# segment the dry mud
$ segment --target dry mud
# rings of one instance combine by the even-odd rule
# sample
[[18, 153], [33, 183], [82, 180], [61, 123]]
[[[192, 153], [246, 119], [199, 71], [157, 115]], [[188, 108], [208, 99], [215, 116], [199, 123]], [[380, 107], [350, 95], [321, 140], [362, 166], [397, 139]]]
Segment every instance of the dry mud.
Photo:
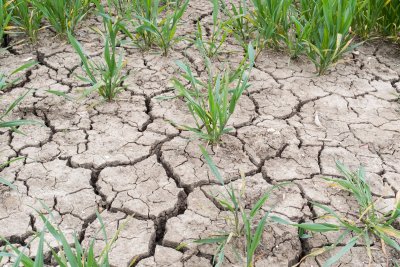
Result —
[[[100, 227], [94, 211], [100, 210], [109, 236], [124, 225], [109, 255], [112, 266], [126, 266], [134, 259], [137, 266], [210, 266], [214, 247], [194, 245], [192, 240], [214, 234], [228, 227], [225, 221], [227, 214], [213, 199], [221, 190], [201, 156], [198, 146], [201, 142], [175, 125], [192, 123], [182, 99], [160, 101], [157, 97], [174, 95], [170, 80], [178, 72], [174, 62], [178, 59], [190, 62], [200, 76], [205, 74], [201, 59], [190, 44], [183, 42], [167, 57], [125, 48], [128, 78], [125, 82], [126, 89], [114, 103], [102, 102], [97, 96], [73, 101], [47, 94], [48, 89], [63, 91], [72, 97], [79, 98], [84, 85], [75, 76], [81, 73], [79, 58], [68, 45], [54, 37], [50, 31], [45, 31], [37, 48], [15, 46], [0, 57], [0, 69], [7, 72], [30, 58], [38, 60], [40, 64], [22, 75], [22, 82], [1, 96], [2, 108], [28, 89], [35, 89], [12, 116], [40, 121], [44, 126], [21, 126], [26, 136], [2, 130], [0, 134], [1, 147], [0, 162], [18, 156], [25, 156], [26, 160], [15, 162], [1, 171], [0, 175], [15, 183], [18, 192], [0, 186], [0, 234], [18, 246], [26, 245], [42, 224], [31, 207], [42, 209], [39, 199], [54, 210], [55, 223], [72, 239], [74, 231], [84, 243], [96, 236], [98, 252], [105, 243], [101, 235], [95, 236]], [[380, 199], [378, 203], [383, 210], [390, 208], [400, 187], [400, 113], [396, 94], [400, 93], [400, 48], [385, 44], [367, 44], [347, 56], [326, 75], [321, 77], [315, 75], [314, 68], [307, 60], [291, 61], [284, 53], [268, 50], [261, 54], [251, 75], [251, 86], [242, 98], [230, 123], [235, 131], [224, 136], [220, 145], [209, 150], [227, 183], [240, 187], [239, 172], [244, 172], [247, 178], [247, 195], [245, 200], [249, 207], [272, 185], [291, 180], [291, 185], [277, 191], [263, 209], [274, 207], [274, 214], [296, 222], [311, 221], [323, 213], [310, 204], [314, 201], [329, 205], [339, 212], [351, 214], [355, 204], [347, 194], [327, 185], [321, 177], [336, 175], [335, 160], [341, 160], [352, 168], [365, 164], [374, 195]], [[317, 235], [307, 240], [300, 240], [295, 228], [272, 224], [265, 229], [255, 266], [292, 266], [312, 250], [333, 242], [335, 235]], [[182, 35], [194, 32], [196, 21], [202, 21], [206, 26], [210, 24], [211, 5], [202, 1], [191, 1], [182, 26]], [[89, 53], [95, 56], [101, 54], [101, 39], [83, 26], [76, 35]], [[365, 266], [369, 260], [361, 243], [340, 261], [340, 266]], [[386, 266], [388, 259], [400, 259], [389, 250], [385, 256], [379, 242], [374, 242], [374, 266]], [[237, 63], [242, 57], [241, 53], [222, 55], [216, 64]], [[315, 258], [309, 258], [300, 266], [321, 266], [329, 253]], [[232, 251], [227, 251], [226, 266], [240, 266]], [[91, 17], [84, 25], [101, 25], [100, 19]], [[237, 46], [228, 43], [227, 49], [241, 51]], [[181, 242], [188, 245], [179, 251], [175, 249]], [[36, 251], [34, 242], [29, 253]]]

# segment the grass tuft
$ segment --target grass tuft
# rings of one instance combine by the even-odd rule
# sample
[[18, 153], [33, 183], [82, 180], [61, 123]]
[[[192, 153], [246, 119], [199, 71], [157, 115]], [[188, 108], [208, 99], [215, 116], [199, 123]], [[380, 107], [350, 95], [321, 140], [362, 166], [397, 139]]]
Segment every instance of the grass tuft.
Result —
[[[254, 64], [254, 48], [249, 44], [247, 58], [243, 60], [240, 65], [235, 71], [231, 71], [229, 68], [219, 73], [214, 74], [212, 68], [210, 60], [205, 56], [206, 65], [208, 70], [208, 80], [204, 82], [195, 77], [191, 70], [187, 65], [180, 61], [176, 63], [183, 73], [181, 77], [189, 83], [190, 87], [188, 88], [178, 79], [174, 77], [173, 82], [177, 95], [183, 97], [186, 102], [187, 106], [195, 121], [196, 127], [182, 126], [187, 130], [194, 132], [200, 138], [206, 140], [211, 143], [216, 143], [220, 141], [221, 136], [232, 129], [226, 128], [230, 117], [234, 112], [238, 101], [244, 92], [249, 86], [248, 81], [250, 72]], [[247, 59], [250, 62], [246, 63]]]

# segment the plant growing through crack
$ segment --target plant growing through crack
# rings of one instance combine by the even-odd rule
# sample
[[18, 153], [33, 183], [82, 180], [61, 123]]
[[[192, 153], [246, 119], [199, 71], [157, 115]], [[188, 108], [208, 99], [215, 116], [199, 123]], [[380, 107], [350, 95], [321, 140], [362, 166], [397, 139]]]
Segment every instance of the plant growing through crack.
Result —
[[202, 27], [199, 21], [197, 24], [197, 30], [195, 42], [197, 47], [205, 53], [207, 57], [212, 58], [216, 56], [219, 52], [222, 46], [225, 42], [228, 35], [228, 33], [225, 29], [224, 25], [225, 23], [221, 21], [218, 17], [220, 8], [220, 4], [219, 0], [213, 0], [213, 13], [212, 11], [213, 24], [210, 37], [208, 37], [208, 40], [204, 39], [203, 34]]
[[255, 28], [251, 22], [251, 19], [249, 10], [247, 0], [241, 0], [236, 4], [231, 0], [228, 5], [225, 0], [220, 0], [220, 5], [222, 12], [227, 18], [223, 25], [223, 26], [239, 43], [246, 52], [247, 50], [248, 44], [253, 37], [254, 31], [255, 33]]
[[176, 78], [173, 79], [173, 84], [175, 88], [177, 95], [183, 97], [186, 102], [188, 108], [196, 123], [196, 127], [182, 126], [187, 130], [194, 132], [198, 137], [206, 140], [211, 143], [216, 143], [220, 141], [221, 136], [232, 129], [226, 128], [230, 117], [234, 112], [237, 104], [244, 91], [251, 85], [248, 84], [249, 74], [254, 64], [255, 57], [253, 47], [249, 43], [247, 56], [242, 61], [236, 70], [232, 71], [228, 68], [219, 73], [214, 74], [209, 58], [205, 56], [205, 61], [208, 72], [208, 79], [204, 82], [195, 77], [190, 68], [182, 62], [178, 60], [177, 64], [184, 73], [180, 76], [189, 83], [190, 87], [188, 88], [180, 81]]
[[234, 240], [244, 237], [245, 249], [245, 266], [250, 267], [254, 266], [255, 253], [261, 243], [262, 235], [267, 223], [270, 219], [270, 215], [271, 209], [262, 216], [262, 209], [261, 209], [268, 200], [272, 192], [276, 189], [284, 186], [290, 183], [281, 183], [270, 188], [254, 205], [249, 212], [245, 205], [243, 199], [245, 192], [245, 178], [243, 173], [241, 174], [243, 181], [241, 189], [237, 192], [232, 185], [227, 186], [224, 181], [216, 166], [204, 147], [200, 146], [201, 151], [210, 169], [217, 180], [223, 187], [227, 196], [216, 199], [220, 205], [231, 214], [233, 225], [232, 230], [208, 238], [195, 240], [194, 242], [200, 244], [216, 244], [217, 246], [213, 260], [213, 264], [218, 267], [223, 265], [225, 254], [225, 249], [228, 245], [232, 244]]
[[[110, 240], [108, 237], [105, 229], [105, 225], [99, 213], [96, 212], [97, 219], [100, 224], [100, 229], [90, 242], [87, 248], [83, 247], [78, 237], [75, 233], [74, 236], [73, 245], [70, 244], [62, 230], [56, 226], [51, 221], [52, 215], [50, 210], [43, 202], [42, 204], [50, 215], [50, 219], [46, 217], [43, 213], [37, 212], [43, 222], [44, 225], [42, 230], [36, 233], [33, 239], [28, 243], [28, 247], [34, 240], [38, 240], [38, 245], [37, 250], [33, 259], [27, 255], [27, 248], [25, 247], [20, 248], [12, 244], [6, 239], [0, 237], [6, 244], [0, 254], [0, 263], [4, 257], [13, 259], [13, 266], [34, 267], [40, 267], [49, 266], [45, 264], [45, 254], [44, 250], [46, 244], [51, 251], [52, 259], [58, 266], [91, 267], [95, 267], [102, 266], [106, 267], [110, 266], [108, 259], [108, 255], [114, 242], [115, 242], [124, 225], [120, 226], [114, 235]], [[101, 232], [106, 243], [105, 247], [101, 251], [100, 255], [95, 255], [95, 249], [96, 237]], [[45, 236], [46, 233], [50, 233], [52, 238], [57, 241], [57, 250], [46, 241]]]
[[90, 0], [31, 0], [32, 6], [38, 10], [42, 13], [44, 18], [48, 21], [54, 30], [60, 35], [64, 36], [68, 33], [73, 33], [77, 25], [86, 17], [89, 12], [91, 7], [91, 3], [96, 1]]
[[373, 263], [372, 262], [371, 242], [375, 238], [381, 241], [383, 251], [386, 251], [385, 247], [389, 246], [400, 252], [400, 246], [396, 239], [400, 240], [400, 231], [394, 228], [393, 225], [400, 217], [400, 193], [397, 194], [393, 209], [389, 212], [384, 213], [376, 209], [375, 204], [379, 199], [374, 199], [369, 185], [365, 179], [365, 171], [362, 166], [356, 171], [351, 171], [341, 163], [337, 161], [336, 165], [343, 178], [324, 178], [328, 181], [348, 192], [355, 199], [358, 204], [357, 217], [355, 218], [345, 217], [326, 206], [318, 203], [313, 203], [314, 206], [320, 208], [336, 221], [336, 223], [302, 223], [298, 224], [285, 221], [279, 218], [273, 217], [275, 221], [292, 225], [306, 231], [319, 233], [330, 232], [336, 232], [341, 233], [337, 240], [332, 245], [323, 247], [312, 252], [301, 260], [299, 264], [306, 258], [312, 256], [317, 256], [335, 248], [348, 237], [350, 238], [346, 245], [339, 250], [339, 252], [330, 258], [324, 263], [324, 267], [331, 266], [347, 253], [359, 242], [363, 241], [369, 258], [369, 264]]
[[12, 0], [0, 0], [0, 47], [2, 47], [6, 45], [6, 34], [9, 29], [10, 29], [10, 25], [9, 25], [12, 18], [12, 5], [11, 7]]
[[174, 36], [176, 35], [177, 28], [180, 21], [189, 4], [189, 0], [166, 1], [154, 0], [138, 0], [132, 2], [133, 8], [132, 7], [133, 14], [127, 19], [132, 25], [134, 29], [133, 35], [128, 31], [124, 31], [134, 44], [143, 50], [148, 50], [154, 45], [160, 48], [164, 56], [168, 56], [168, 52], [172, 45], [184, 38]]
[[114, 99], [118, 93], [123, 90], [122, 84], [126, 76], [123, 71], [126, 64], [123, 58], [122, 50], [118, 56], [117, 51], [117, 47], [119, 44], [117, 37], [118, 32], [123, 29], [124, 26], [120, 23], [122, 21], [118, 18], [114, 20], [101, 9], [100, 13], [103, 18], [104, 27], [106, 32], [102, 33], [99, 29], [97, 32], [102, 35], [104, 42], [103, 61], [91, 59], [84, 51], [80, 44], [72, 34], [68, 33], [68, 37], [71, 44], [80, 57], [82, 63], [82, 67], [87, 77], [78, 76], [79, 79], [91, 85], [90, 88], [85, 90], [84, 94], [87, 95], [95, 91], [106, 100], [110, 101]]
[[14, 0], [12, 3], [13, 9], [12, 26], [13, 32], [18, 33], [22, 33], [26, 35], [28, 39], [31, 44], [36, 44], [38, 36], [38, 32], [42, 29], [41, 25], [42, 15], [41, 11], [32, 5], [32, 0]]
[[[311, 24], [311, 29], [305, 41], [307, 45], [306, 53], [315, 66], [319, 75], [323, 75], [331, 65], [337, 62], [343, 55], [345, 53], [354, 49], [358, 44], [352, 44], [353, 36], [351, 32], [351, 28], [356, 6], [356, 0], [347, 1], [337, 0], [332, 1], [328, 0], [318, 0], [317, 4], [309, 3], [303, 9], [308, 10], [309, 14], [306, 16]], [[303, 3], [308, 1], [302, 1]]]
[[[6, 119], [10, 114], [24, 99], [30, 92], [28, 89], [24, 94], [21, 95], [8, 106], [0, 115], [0, 128], [9, 128], [17, 132], [19, 132], [17, 128], [18, 126], [30, 124], [37, 124], [39, 123], [31, 120], [8, 120]], [[21, 79], [21, 77], [13, 78], [12, 77], [17, 74], [32, 67], [38, 63], [35, 61], [30, 61], [12, 71], [10, 74], [0, 73], [0, 91], [5, 91], [11, 87], [17, 84]]]

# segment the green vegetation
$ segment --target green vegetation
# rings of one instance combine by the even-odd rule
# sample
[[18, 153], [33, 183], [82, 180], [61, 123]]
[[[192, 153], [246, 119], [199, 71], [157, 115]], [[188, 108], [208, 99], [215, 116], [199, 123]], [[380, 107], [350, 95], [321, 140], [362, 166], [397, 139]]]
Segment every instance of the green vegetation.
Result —
[[[0, 185], [4, 185], [7, 186], [12, 189], [14, 190], [18, 189], [13, 185], [13, 183], [4, 178], [0, 177]], [[6, 161], [8, 162], [2, 163], [0, 165], [0, 170], [8, 166], [14, 162], [20, 160], [24, 159], [24, 157], [19, 157]], [[1, 258], [0, 261], [1, 263]]]
[[[97, 219], [101, 226], [97, 234], [97, 235], [101, 232], [106, 243], [106, 245], [101, 251], [100, 255], [95, 255], [95, 249], [96, 237], [93, 237], [87, 248], [81, 246], [78, 235], [74, 234], [73, 246], [69, 243], [64, 233], [40, 212], [39, 215], [44, 224], [43, 229], [35, 234], [35, 236], [28, 245], [35, 240], [38, 240], [38, 247], [33, 260], [27, 254], [27, 250], [25, 247], [21, 248], [15, 246], [5, 239], [2, 239], [6, 244], [2, 252], [0, 250], [0, 261], [5, 257], [12, 258], [13, 266], [36, 267], [42, 267], [47, 266], [44, 261], [45, 256], [44, 249], [46, 244], [51, 251], [53, 261], [59, 266], [93, 267], [104, 266], [110, 266], [108, 259], [108, 254], [119, 233], [123, 227], [122, 225], [110, 240], [107, 236], [104, 223], [100, 215], [96, 211]], [[59, 249], [55, 249], [49, 245], [45, 238], [45, 233], [50, 233], [52, 237], [57, 241]], [[50, 216], [51, 218], [52, 216], [49, 210]]]
[[[184, 126], [184, 128], [193, 132], [200, 138], [204, 139], [212, 143], [217, 143], [220, 139], [222, 135], [230, 131], [226, 126], [230, 117], [234, 113], [238, 100], [249, 86], [248, 81], [250, 72], [254, 64], [254, 51], [253, 46], [249, 45], [247, 57], [244, 59], [236, 70], [232, 71], [228, 68], [219, 73], [214, 73], [209, 59], [205, 56], [205, 61], [208, 71], [208, 79], [204, 82], [195, 77], [190, 68], [182, 62], [178, 60], [177, 64], [183, 73], [182, 78], [191, 84], [188, 89], [178, 78], [173, 78], [173, 83], [178, 96], [182, 96], [186, 102], [188, 108], [196, 123], [196, 127]], [[248, 63], [246, 63], [248, 57]]]
[[213, 11], [212, 15], [213, 21], [213, 26], [211, 32], [211, 36], [207, 38], [207, 40], [204, 39], [203, 33], [200, 22], [197, 23], [197, 30], [195, 42], [197, 47], [206, 54], [207, 57], [212, 58], [217, 55], [225, 41], [227, 37], [227, 32], [224, 28], [224, 23], [218, 18], [219, 14], [220, 7], [219, 0], [213, 0]]
[[17, 74], [32, 67], [38, 63], [35, 61], [30, 61], [17, 68], [10, 73], [9, 74], [1, 73], [0, 74], [0, 91], [5, 91], [11, 87], [12, 86], [16, 85], [21, 79], [21, 77], [13, 78], [12, 77]]
[[[353, 41], [357, 35], [365, 39], [381, 36], [385, 36], [396, 41], [400, 40], [400, 0], [381, 1], [373, 0], [332, 0], [302, 0], [298, 1], [288, 0], [251, 0], [251, 2], [241, 1], [237, 4], [221, 2], [221, 9], [228, 19], [224, 23], [224, 27], [237, 41], [245, 49], [250, 40], [260, 52], [264, 47], [282, 48], [287, 49], [293, 59], [303, 54], [307, 55], [315, 65], [319, 75], [323, 74], [347, 52], [355, 48], [358, 44]], [[213, 44], [217, 46], [218, 42], [214, 41]], [[219, 24], [214, 22], [214, 27]]]
[[290, 224], [306, 231], [319, 233], [330, 232], [340, 232], [340, 235], [334, 244], [320, 248], [306, 257], [319, 255], [335, 248], [349, 237], [346, 245], [340, 249], [338, 253], [330, 258], [324, 263], [324, 267], [330, 266], [337, 262], [341, 257], [347, 253], [355, 246], [357, 242], [363, 242], [370, 260], [370, 265], [372, 262], [372, 254], [370, 245], [374, 238], [391, 247], [400, 252], [400, 246], [396, 239], [400, 240], [400, 231], [394, 228], [393, 225], [400, 216], [400, 194], [397, 195], [395, 204], [390, 212], [385, 213], [375, 208], [376, 200], [372, 195], [369, 184], [366, 181], [364, 168], [360, 167], [357, 171], [352, 172], [340, 162], [337, 162], [337, 168], [345, 178], [324, 178], [328, 181], [334, 184], [351, 195], [358, 204], [357, 216], [353, 218], [338, 213], [334, 211], [327, 206], [317, 203], [313, 203], [314, 207], [320, 208], [328, 215], [336, 221], [336, 223], [302, 223], [298, 224], [286, 222], [278, 218], [273, 218], [278, 222]]
[[355, 1], [331, 0], [320, 0], [314, 8], [306, 6], [313, 11], [306, 15], [309, 19], [312, 25], [306, 43], [308, 44], [307, 49], [307, 54], [316, 67], [319, 74], [324, 74], [329, 67], [331, 65], [339, 60], [343, 54], [351, 50], [355, 47], [352, 43], [353, 36], [351, 35], [350, 30], [356, 5]]
[[236, 5], [231, 1], [227, 4], [226, 2], [221, 0], [220, 3], [223, 14], [228, 18], [223, 25], [226, 30], [232, 35], [247, 52], [247, 47], [253, 35], [254, 30], [255, 30], [251, 23], [250, 14], [248, 9], [248, 5], [246, 0], [242, 0]]
[[[250, 208], [245, 206], [243, 200], [245, 192], [245, 176], [242, 174], [243, 181], [242, 186], [239, 190], [235, 190], [232, 186], [225, 185], [224, 180], [218, 170], [218, 169], [204, 147], [200, 147], [202, 153], [210, 169], [217, 180], [224, 188], [226, 196], [216, 199], [221, 206], [231, 214], [231, 219], [234, 223], [232, 229], [228, 232], [222, 233], [208, 238], [196, 240], [195, 243], [202, 244], [217, 244], [217, 248], [214, 256], [213, 263], [216, 266], [222, 266], [225, 256], [225, 247], [233, 243], [235, 239], [239, 239], [243, 237], [245, 241], [245, 259], [246, 265], [244, 266], [250, 267], [254, 266], [254, 261], [255, 253], [260, 244], [265, 227], [269, 219], [271, 210], [262, 215], [263, 210], [261, 209], [268, 200], [272, 192], [278, 188], [287, 185], [288, 183], [279, 184], [270, 188], [254, 205], [249, 212], [245, 210]], [[237, 240], [241, 243], [243, 240]], [[240, 251], [240, 249], [235, 249], [236, 251]]]
[[159, 47], [162, 51], [163, 56], [167, 56], [168, 52], [172, 45], [181, 40], [182, 38], [175, 36], [179, 22], [188, 6], [189, 0], [178, 0], [173, 2], [156, 0], [138, 0], [133, 2], [132, 14], [128, 18], [134, 29], [133, 35], [126, 31], [125, 33], [130, 37], [134, 44], [143, 50], [147, 50], [155, 46]]
[[2, 47], [6, 45], [6, 33], [10, 28], [10, 24], [9, 26], [12, 16], [12, 11], [11, 7], [12, 0], [0, 0], [0, 47]]
[[69, 32], [73, 33], [76, 27], [84, 18], [88, 13], [91, 7], [92, 0], [31, 0], [32, 5], [43, 14], [43, 16], [50, 24], [55, 31], [60, 35], [65, 35]]
[[13, 29], [17, 33], [21, 33], [25, 34], [28, 38], [30, 43], [36, 43], [38, 33], [41, 28], [42, 13], [37, 9], [33, 6], [31, 0], [16, 0], [12, 2], [13, 8], [13, 15], [12, 19]]
[[79, 55], [82, 62], [82, 67], [87, 77], [83, 77], [79, 76], [78, 78], [92, 86], [85, 91], [85, 96], [95, 91], [97, 91], [100, 96], [109, 101], [113, 100], [119, 92], [123, 90], [122, 84], [125, 77], [123, 70], [125, 63], [122, 52], [117, 55], [117, 48], [118, 42], [117, 35], [119, 31], [123, 29], [123, 27], [119, 19], [113, 21], [112, 18], [105, 14], [102, 14], [105, 30], [106, 28], [106, 33], [97, 32], [103, 36], [104, 44], [103, 61], [92, 59], [86, 55], [83, 49], [77, 40], [69, 32], [68, 37], [71, 44]]
[[[37, 122], [29, 120], [6, 120], [7, 116], [17, 107], [30, 92], [31, 91], [25, 91], [27, 92], [20, 96], [7, 107], [0, 116], [0, 128], [10, 128], [18, 133], [17, 127], [22, 125], [31, 124], [37, 124]], [[11, 87], [19, 82], [21, 77], [13, 78], [11, 77], [37, 64], [37, 61], [31, 61], [19, 67], [7, 75], [3, 73], [0, 73], [0, 91], [5, 91]]]

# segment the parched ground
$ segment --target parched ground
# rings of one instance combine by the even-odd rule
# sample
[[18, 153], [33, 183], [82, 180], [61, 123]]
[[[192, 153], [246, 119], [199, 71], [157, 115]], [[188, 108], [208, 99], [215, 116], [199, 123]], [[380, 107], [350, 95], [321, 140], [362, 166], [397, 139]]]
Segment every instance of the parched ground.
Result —
[[[44, 126], [25, 126], [20, 128], [27, 136], [1, 130], [0, 163], [19, 155], [25, 158], [1, 170], [0, 176], [9, 179], [19, 188], [17, 192], [0, 185], [0, 235], [19, 246], [29, 243], [35, 230], [41, 230], [42, 224], [32, 207], [41, 208], [40, 200], [53, 210], [54, 220], [72, 240], [74, 231], [84, 243], [96, 236], [98, 252], [105, 245], [102, 235], [95, 235], [100, 227], [94, 212], [99, 209], [110, 237], [123, 226], [110, 254], [110, 261], [113, 266], [126, 266], [134, 260], [137, 266], [210, 266], [215, 247], [198, 246], [189, 241], [214, 234], [227, 228], [227, 214], [211, 197], [222, 191], [207, 167], [198, 147], [202, 143], [173, 125], [190, 124], [192, 119], [181, 99], [161, 101], [157, 97], [174, 95], [170, 80], [178, 72], [174, 62], [178, 59], [189, 62], [198, 75], [205, 75], [204, 67], [195, 49], [188, 43], [182, 42], [166, 58], [154, 53], [141, 53], [134, 49], [124, 49], [128, 76], [124, 84], [127, 89], [115, 102], [102, 102], [99, 97], [80, 98], [82, 89], [86, 87], [75, 76], [82, 73], [79, 59], [71, 47], [48, 31], [42, 33], [40, 44], [33, 49], [17, 45], [0, 57], [0, 69], [7, 72], [29, 59], [39, 60], [39, 65], [23, 74], [20, 84], [1, 96], [2, 108], [28, 89], [37, 89], [21, 105], [13, 116], [40, 121]], [[344, 214], [353, 214], [355, 203], [347, 194], [329, 186], [321, 177], [336, 175], [335, 160], [341, 160], [352, 168], [364, 164], [378, 206], [386, 211], [394, 205], [395, 195], [400, 189], [400, 109], [396, 94], [400, 93], [400, 47], [382, 43], [374, 45], [366, 44], [347, 56], [325, 76], [316, 77], [313, 65], [306, 60], [292, 61], [282, 52], [267, 50], [260, 55], [251, 75], [251, 86], [242, 98], [230, 123], [235, 131], [224, 136], [221, 144], [209, 150], [227, 182], [239, 187], [243, 181], [238, 179], [241, 170], [246, 174], [247, 195], [245, 200], [249, 208], [271, 185], [290, 180], [292, 185], [277, 190], [264, 209], [274, 206], [274, 214], [296, 222], [311, 221], [324, 213], [312, 207], [311, 201], [323, 203]], [[296, 228], [272, 224], [265, 229], [262, 244], [256, 258], [256, 266], [292, 266], [312, 250], [334, 242], [335, 235], [317, 235], [307, 240], [299, 240]], [[191, 1], [180, 32], [183, 36], [194, 32], [197, 20], [210, 26], [212, 6], [202, 1]], [[77, 31], [77, 37], [92, 56], [101, 55], [101, 38], [83, 27]], [[340, 266], [367, 266], [368, 257], [361, 243], [341, 260]], [[384, 255], [379, 241], [373, 244], [373, 266], [387, 266], [387, 261], [400, 259], [399, 255], [388, 250]], [[219, 64], [239, 62], [242, 53], [221, 54]], [[304, 261], [301, 266], [321, 266], [330, 253]], [[71, 101], [46, 93], [49, 89], [62, 91], [79, 100]], [[240, 266], [232, 251], [227, 251], [225, 266]], [[102, 24], [98, 18], [89, 18], [84, 25]], [[241, 51], [235, 44], [228, 44], [227, 51]], [[38, 243], [33, 242], [29, 251], [33, 254]], [[175, 249], [181, 242], [187, 245], [179, 251]]]

